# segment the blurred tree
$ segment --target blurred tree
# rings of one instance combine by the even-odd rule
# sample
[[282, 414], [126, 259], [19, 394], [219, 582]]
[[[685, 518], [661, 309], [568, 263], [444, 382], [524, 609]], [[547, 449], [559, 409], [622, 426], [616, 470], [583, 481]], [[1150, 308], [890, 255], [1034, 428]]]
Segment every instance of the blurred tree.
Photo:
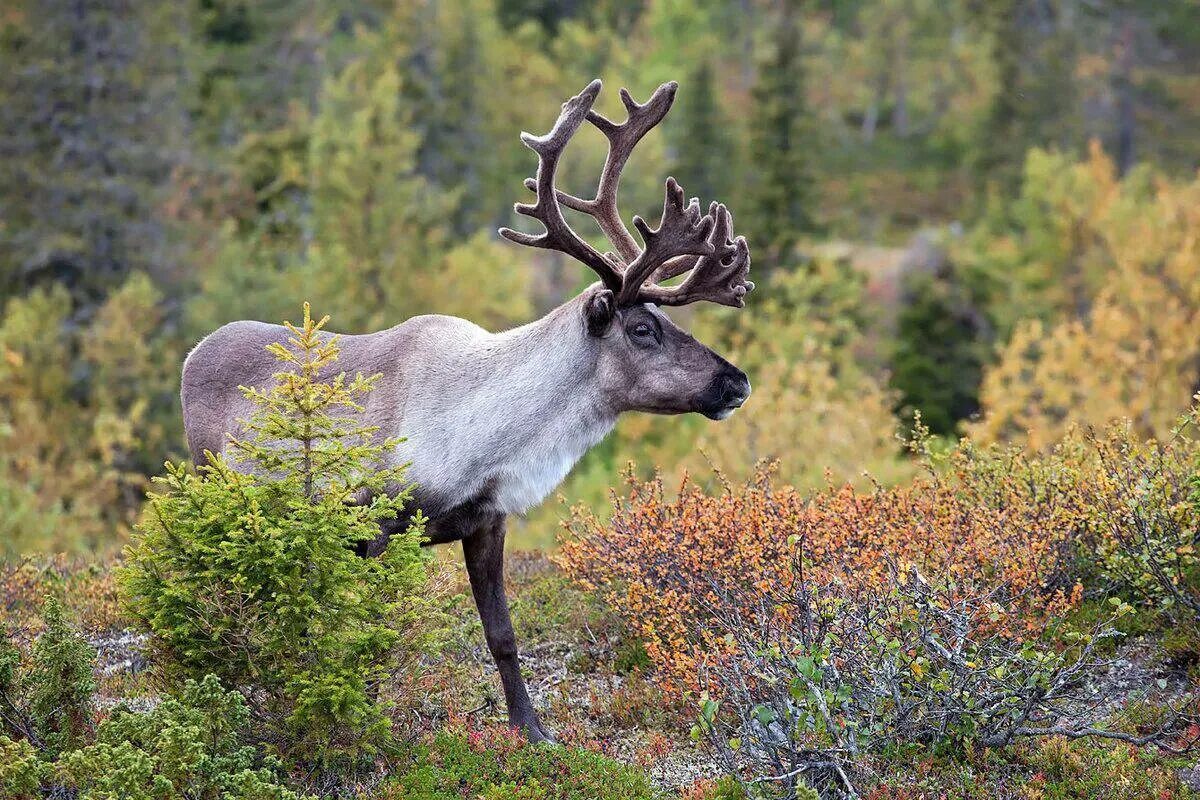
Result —
[[902, 418], [912, 421], [914, 411], [919, 411], [924, 424], [936, 435], [954, 435], [959, 421], [969, 418], [979, 411], [978, 394], [983, 368], [992, 351], [991, 326], [982, 309], [983, 304], [952, 262], [947, 261], [931, 270], [912, 270], [904, 277], [901, 304], [891, 348], [890, 385], [899, 394], [897, 410]]
[[361, 331], [388, 326], [411, 315], [432, 309], [419, 306], [419, 287], [423, 277], [436, 281], [429, 268], [447, 248], [447, 226], [458, 197], [443, 191], [418, 174], [419, 135], [413, 131], [411, 105], [402, 99], [401, 81], [396, 64], [363, 59], [353, 62], [324, 84], [319, 112], [313, 121], [306, 166], [313, 240], [306, 253], [309, 276], [305, 290], [311, 297], [336, 298], [332, 309], [346, 330]]
[[1114, 419], [1130, 418], [1139, 436], [1166, 436], [1200, 385], [1200, 342], [1194, 334], [1200, 324], [1200, 179], [1181, 185], [1158, 180], [1149, 191], [1136, 170], [1123, 182], [1117, 182], [1115, 164], [1096, 148], [1090, 161], [1068, 171], [1073, 190], [1053, 211], [1058, 226], [1082, 244], [1079, 259], [1097, 274], [1082, 309], [1064, 314], [1060, 321], [1028, 320], [1018, 323], [997, 364], [985, 373], [981, 394], [984, 417], [969, 427], [972, 437], [982, 441], [1013, 439], [1026, 441], [1034, 450], [1052, 446], [1074, 425], [1101, 426]]
[[172, 269], [168, 232], [155, 202], [173, 164], [183, 158], [182, 107], [174, 87], [181, 70], [176, 45], [186, 30], [173, 5], [129, 0], [99, 0], [83, 3], [72, 0], [18, 0], [4, 12], [9, 29], [0, 42], [5, 69], [0, 70], [0, 202], [4, 203], [0, 231], [0, 299], [48, 282], [68, 287], [75, 304], [85, 316], [132, 271], [139, 270], [160, 277]]
[[886, 115], [897, 136], [904, 137], [910, 133], [910, 118], [908, 65], [913, 26], [916, 22], [917, 10], [914, 0], [882, 0], [862, 12], [864, 45], [869, 59], [870, 81], [873, 96], [862, 118], [861, 133], [866, 142], [874, 138], [882, 116]]
[[219, 149], [235, 146], [249, 134], [265, 132], [287, 125], [295, 106], [312, 111], [324, 69], [338, 62], [335, 56], [339, 39], [353, 39], [358, 27], [376, 28], [384, 18], [381, 2], [341, 0], [197, 0], [191, 4], [198, 40], [191, 52], [191, 66], [198, 78], [193, 112], [196, 119], [196, 137], [207, 146]]
[[82, 551], [116, 544], [127, 530], [142, 501], [146, 473], [160, 467], [162, 458], [179, 443], [175, 374], [180, 352], [162, 329], [161, 296], [144, 275], [134, 274], [106, 300], [86, 327], [71, 321], [71, 297], [62, 286], [36, 288], [25, 297], [9, 299], [0, 322], [0, 499], [7, 512], [0, 517], [0, 553], [11, 554], [35, 550]]
[[630, 33], [632, 28], [639, 20], [647, 4], [646, 0], [592, 0], [588, 3], [581, 0], [498, 0], [496, 7], [497, 18], [506, 30], [512, 31], [530, 23], [537, 23], [550, 38], [558, 35], [564, 23], [577, 20], [593, 26], [602, 26], [624, 35]]
[[561, 23], [565, 20], [577, 17], [587, 5], [579, 0], [497, 0], [497, 14], [500, 22], [506, 29], [513, 29], [531, 21], [536, 22], [551, 36], [556, 34]]
[[787, 256], [801, 235], [814, 231], [815, 190], [812, 168], [816, 144], [806, 94], [799, 9], [800, 3], [785, 0], [773, 22], [770, 47], [753, 90], [754, 108], [750, 133], [751, 160], [748, 193], [749, 216], [740, 219], [760, 256], [759, 262], [769, 269], [779, 265]]
[[361, 34], [362, 55], [323, 82], [315, 117], [298, 116], [288, 128], [255, 139], [255, 151], [249, 162], [263, 176], [255, 180], [260, 201], [277, 210], [264, 223], [244, 231], [228, 226], [223, 233], [225, 243], [203, 277], [203, 292], [189, 306], [193, 329], [199, 334], [231, 319], [263, 316], [272, 308], [308, 296], [328, 298], [326, 304], [337, 313], [342, 329], [351, 332], [378, 330], [420, 313], [456, 313], [499, 328], [530, 316], [527, 257], [484, 237], [456, 235], [449, 226], [463, 192], [445, 190], [422, 175], [419, 169], [420, 136], [412, 119], [416, 105], [405, 92], [388, 34]]
[[404, 61], [403, 91], [412, 110], [410, 125], [418, 132], [417, 171], [434, 186], [458, 194], [458, 202], [448, 210], [449, 227], [455, 234], [466, 234], [499, 218], [497, 213], [511, 203], [498, 201], [504, 176], [497, 172], [498, 163], [487, 156], [489, 143], [500, 140], [501, 133], [495, 129], [495, 105], [512, 101], [511, 87], [495, 85], [498, 77], [496, 45], [500, 36], [494, 13], [488, 0], [472, 0], [462, 3], [413, 2], [405, 13], [403, 22], [393, 26]]
[[1074, 78], [1079, 44], [1076, 26], [1076, 10], [1074, 0], [971, 0], [968, 5], [972, 21], [986, 35], [995, 76], [990, 104], [979, 125], [969, 160], [982, 202], [991, 194], [1006, 198], [1015, 195], [1020, 185], [1020, 170], [1026, 149], [1030, 147], [1077, 149], [1083, 144], [1080, 134], [1078, 85]]
[[1105, 224], [1120, 225], [1120, 213], [1153, 200], [1154, 176], [1147, 170], [1138, 170], [1119, 181], [1111, 161], [1094, 143], [1090, 159], [1079, 162], [1065, 155], [1033, 149], [1026, 158], [1020, 194], [1011, 203], [995, 205], [954, 255], [970, 274], [988, 276], [989, 315], [995, 322], [1001, 342], [1007, 340], [1020, 320], [1034, 318], [1051, 323], [1064, 316], [1085, 316], [1102, 286], [1109, 281], [1116, 265], [1113, 252], [1099, 232]]
[[704, 208], [711, 200], [728, 200], [727, 187], [732, 176], [728, 168], [732, 153], [732, 147], [728, 137], [728, 121], [723, 118], [717, 97], [712, 64], [708, 59], [699, 61], [682, 86], [672, 116], [670, 131], [674, 140], [675, 164], [673, 173], [690, 196], [698, 196]]

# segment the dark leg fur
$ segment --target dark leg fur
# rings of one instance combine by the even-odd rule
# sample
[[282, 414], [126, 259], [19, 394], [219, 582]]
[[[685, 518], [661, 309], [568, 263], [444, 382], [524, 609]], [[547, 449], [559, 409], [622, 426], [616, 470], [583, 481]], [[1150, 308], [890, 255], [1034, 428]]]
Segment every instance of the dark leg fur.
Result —
[[488, 523], [481, 526], [463, 540], [464, 555], [473, 593], [481, 619], [488, 647], [493, 656], [502, 680], [510, 724], [523, 730], [530, 741], [552, 741], [533, 708], [520, 669], [515, 634], [512, 625], [503, 581], [503, 553], [505, 537], [505, 524], [503, 516], [498, 515]]
[[[505, 517], [489, 509], [488, 500], [484, 497], [460, 505], [430, 521], [426, 528], [427, 545], [443, 544], [461, 539], [470, 582], [488, 646], [501, 676], [510, 724], [523, 730], [531, 741], [552, 741], [533, 708], [520, 669], [515, 637], [504, 587], [503, 554], [505, 539]], [[382, 553], [392, 535], [407, 528], [409, 516], [385, 523], [378, 538], [360, 548], [360, 554], [373, 557]]]

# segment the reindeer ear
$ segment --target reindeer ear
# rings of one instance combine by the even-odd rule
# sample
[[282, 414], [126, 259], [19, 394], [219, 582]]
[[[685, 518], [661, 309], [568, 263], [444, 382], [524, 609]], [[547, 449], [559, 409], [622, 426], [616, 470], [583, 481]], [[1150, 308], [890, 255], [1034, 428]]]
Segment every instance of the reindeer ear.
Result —
[[589, 335], [595, 337], [601, 336], [606, 332], [614, 317], [616, 304], [614, 293], [608, 289], [602, 289], [593, 294], [585, 303], [585, 318]]

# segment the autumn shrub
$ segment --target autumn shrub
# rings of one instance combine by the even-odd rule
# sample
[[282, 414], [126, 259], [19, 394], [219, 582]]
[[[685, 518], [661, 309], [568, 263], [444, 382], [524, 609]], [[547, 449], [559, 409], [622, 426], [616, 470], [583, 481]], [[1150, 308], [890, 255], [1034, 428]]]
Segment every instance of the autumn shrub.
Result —
[[[1138, 445], [1113, 433], [1070, 436], [1047, 454], [1032, 456], [1017, 448], [979, 448], [966, 441], [949, 453], [935, 453], [923, 435], [911, 443], [926, 470], [910, 484], [862, 491], [836, 486], [806, 497], [762, 469], [752, 482], [709, 494], [687, 481], [670, 497], [659, 479], [631, 482], [626, 497], [616, 497], [608, 523], [578, 508], [568, 526], [559, 560], [570, 575], [606, 598], [636, 631], [669, 688], [702, 693], [698, 731], [750, 791], [794, 798], [798, 776], [823, 793], [850, 792], [885, 745], [907, 742], [940, 747], [1002, 746], [1023, 738], [1055, 735], [1107, 737], [1162, 744], [1191, 719], [1186, 701], [1166, 710], [1152, 730], [1127, 733], [1104, 721], [1103, 697], [1085, 687], [1112, 664], [1118, 622], [1132, 607], [1116, 597], [1084, 627], [1062, 621], [1082, 600], [1081, 576], [1095, 577], [1098, 586], [1119, 588], [1111, 563], [1122, 563], [1151, 527], [1165, 536], [1194, 535], [1195, 527], [1170, 521], [1192, 513], [1189, 462], [1181, 451], [1171, 478], [1138, 475], [1139, 464], [1166, 464], [1154, 444]], [[1150, 507], [1160, 509], [1149, 526], [1135, 524]], [[1146, 572], [1147, 586], [1160, 585]]]
[[[713, 688], [702, 696], [697, 734], [709, 743], [727, 772], [741, 779], [753, 796], [796, 798], [797, 786], [807, 786], [825, 796], [852, 794], [869, 782], [880, 758], [897, 745], [917, 745], [960, 752], [973, 746], [1000, 747], [1022, 739], [1057, 735], [1117, 738], [1138, 744], [1169, 741], [1184, 723], [1185, 714], [1166, 714], [1144, 733], [1133, 735], [1098, 722], [1109, 698], [1087, 682], [1111, 667], [1116, 660], [1099, 645], [1118, 634], [1112, 623], [1130, 608], [1117, 600], [1109, 615], [1089, 631], [1062, 631], [1061, 642], [1031, 640], [989, 623], [1012, 612], [1009, 598], [1001, 591], [964, 592], [911, 570], [906, 575], [894, 571], [882, 589], [854, 590], [839, 582], [818, 583], [803, 579], [787, 592], [721, 589], [710, 606], [709, 630], [718, 646], [698, 666], [703, 682]], [[803, 561], [800, 548], [791, 558]]]
[[123, 624], [112, 562], [105, 560], [86, 560], [61, 554], [54, 556], [29, 557], [0, 564], [0, 623], [32, 634], [38, 632], [43, 625], [41, 611], [48, 594], [58, 597], [68, 604], [79, 625], [88, 633], [110, 630]]
[[[575, 509], [558, 559], [567, 572], [586, 586], [598, 589], [632, 626], [660, 671], [679, 687], [697, 688], [697, 665], [716, 645], [702, 634], [717, 590], [742, 592], [747, 586], [758, 593], [790, 591], [803, 576], [818, 581], [838, 579], [861, 589], [885, 587], [892, 563], [937, 577], [965, 597], [993, 591], [1003, 596], [1013, 611], [995, 624], [1034, 636], [1047, 622], [1079, 601], [1071, 557], [1076, 538], [1087, 530], [1078, 477], [1068, 460], [1036, 461], [1014, 450], [977, 450], [965, 445], [909, 484], [860, 492], [850, 487], [831, 487], [808, 498], [789, 486], [776, 486], [768, 468], [761, 468], [753, 481], [709, 494], [686, 480], [675, 497], [668, 497], [660, 478], [642, 482], [630, 479], [628, 497], [615, 499], [611, 521], [604, 522], [582, 509]], [[799, 542], [806, 552], [805, 576], [791, 554]]]
[[[1169, 438], [1141, 440], [1129, 424], [1116, 424], [1101, 432], [1090, 433], [1087, 439], [1094, 457], [1094, 467], [1087, 483], [1087, 502], [1096, 532], [1098, 568], [1105, 579], [1160, 616], [1164, 628], [1194, 631], [1200, 624], [1200, 449], [1194, 439], [1200, 407], [1193, 407]], [[1186, 637], [1173, 637], [1177, 650], [1186, 650]], [[1200, 656], [1193, 637], [1191, 658]]]
[[437, 594], [428, 579], [432, 564], [421, 550], [422, 520], [419, 514], [407, 532], [396, 534], [379, 558], [360, 558], [354, 547], [379, 535], [380, 522], [401, 514], [410, 492], [388, 495], [391, 485], [405, 485], [403, 468], [378, 468], [384, 449], [395, 443], [376, 439], [377, 429], [359, 422], [360, 400], [377, 378], [334, 374], [339, 342], [310, 317], [306, 305], [303, 325], [290, 328], [290, 341], [269, 348], [281, 365], [273, 387], [244, 390], [258, 410], [245, 424], [246, 437], [232, 442], [233, 464], [218, 455], [197, 470], [171, 463], [150, 502], [136, 542], [127, 550], [121, 581], [133, 619], [151, 634], [151, 647], [168, 676], [198, 678], [210, 673], [245, 694], [259, 736], [291, 759], [323, 776], [367, 766], [393, 741], [390, 718], [397, 675], [414, 676], [441, 633]]

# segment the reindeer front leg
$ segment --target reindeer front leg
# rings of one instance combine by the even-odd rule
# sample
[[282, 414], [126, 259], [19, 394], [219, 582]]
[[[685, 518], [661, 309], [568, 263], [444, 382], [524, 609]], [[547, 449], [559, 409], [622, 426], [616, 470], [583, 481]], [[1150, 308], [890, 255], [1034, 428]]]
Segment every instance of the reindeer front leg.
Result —
[[503, 515], [498, 515], [463, 540], [464, 555], [474, 597], [481, 619], [487, 644], [499, 671], [503, 686], [510, 724], [524, 730], [529, 741], [553, 741], [541, 723], [531, 703], [520, 669], [516, 640], [505, 592], [503, 570], [503, 554], [505, 538], [505, 523]]

